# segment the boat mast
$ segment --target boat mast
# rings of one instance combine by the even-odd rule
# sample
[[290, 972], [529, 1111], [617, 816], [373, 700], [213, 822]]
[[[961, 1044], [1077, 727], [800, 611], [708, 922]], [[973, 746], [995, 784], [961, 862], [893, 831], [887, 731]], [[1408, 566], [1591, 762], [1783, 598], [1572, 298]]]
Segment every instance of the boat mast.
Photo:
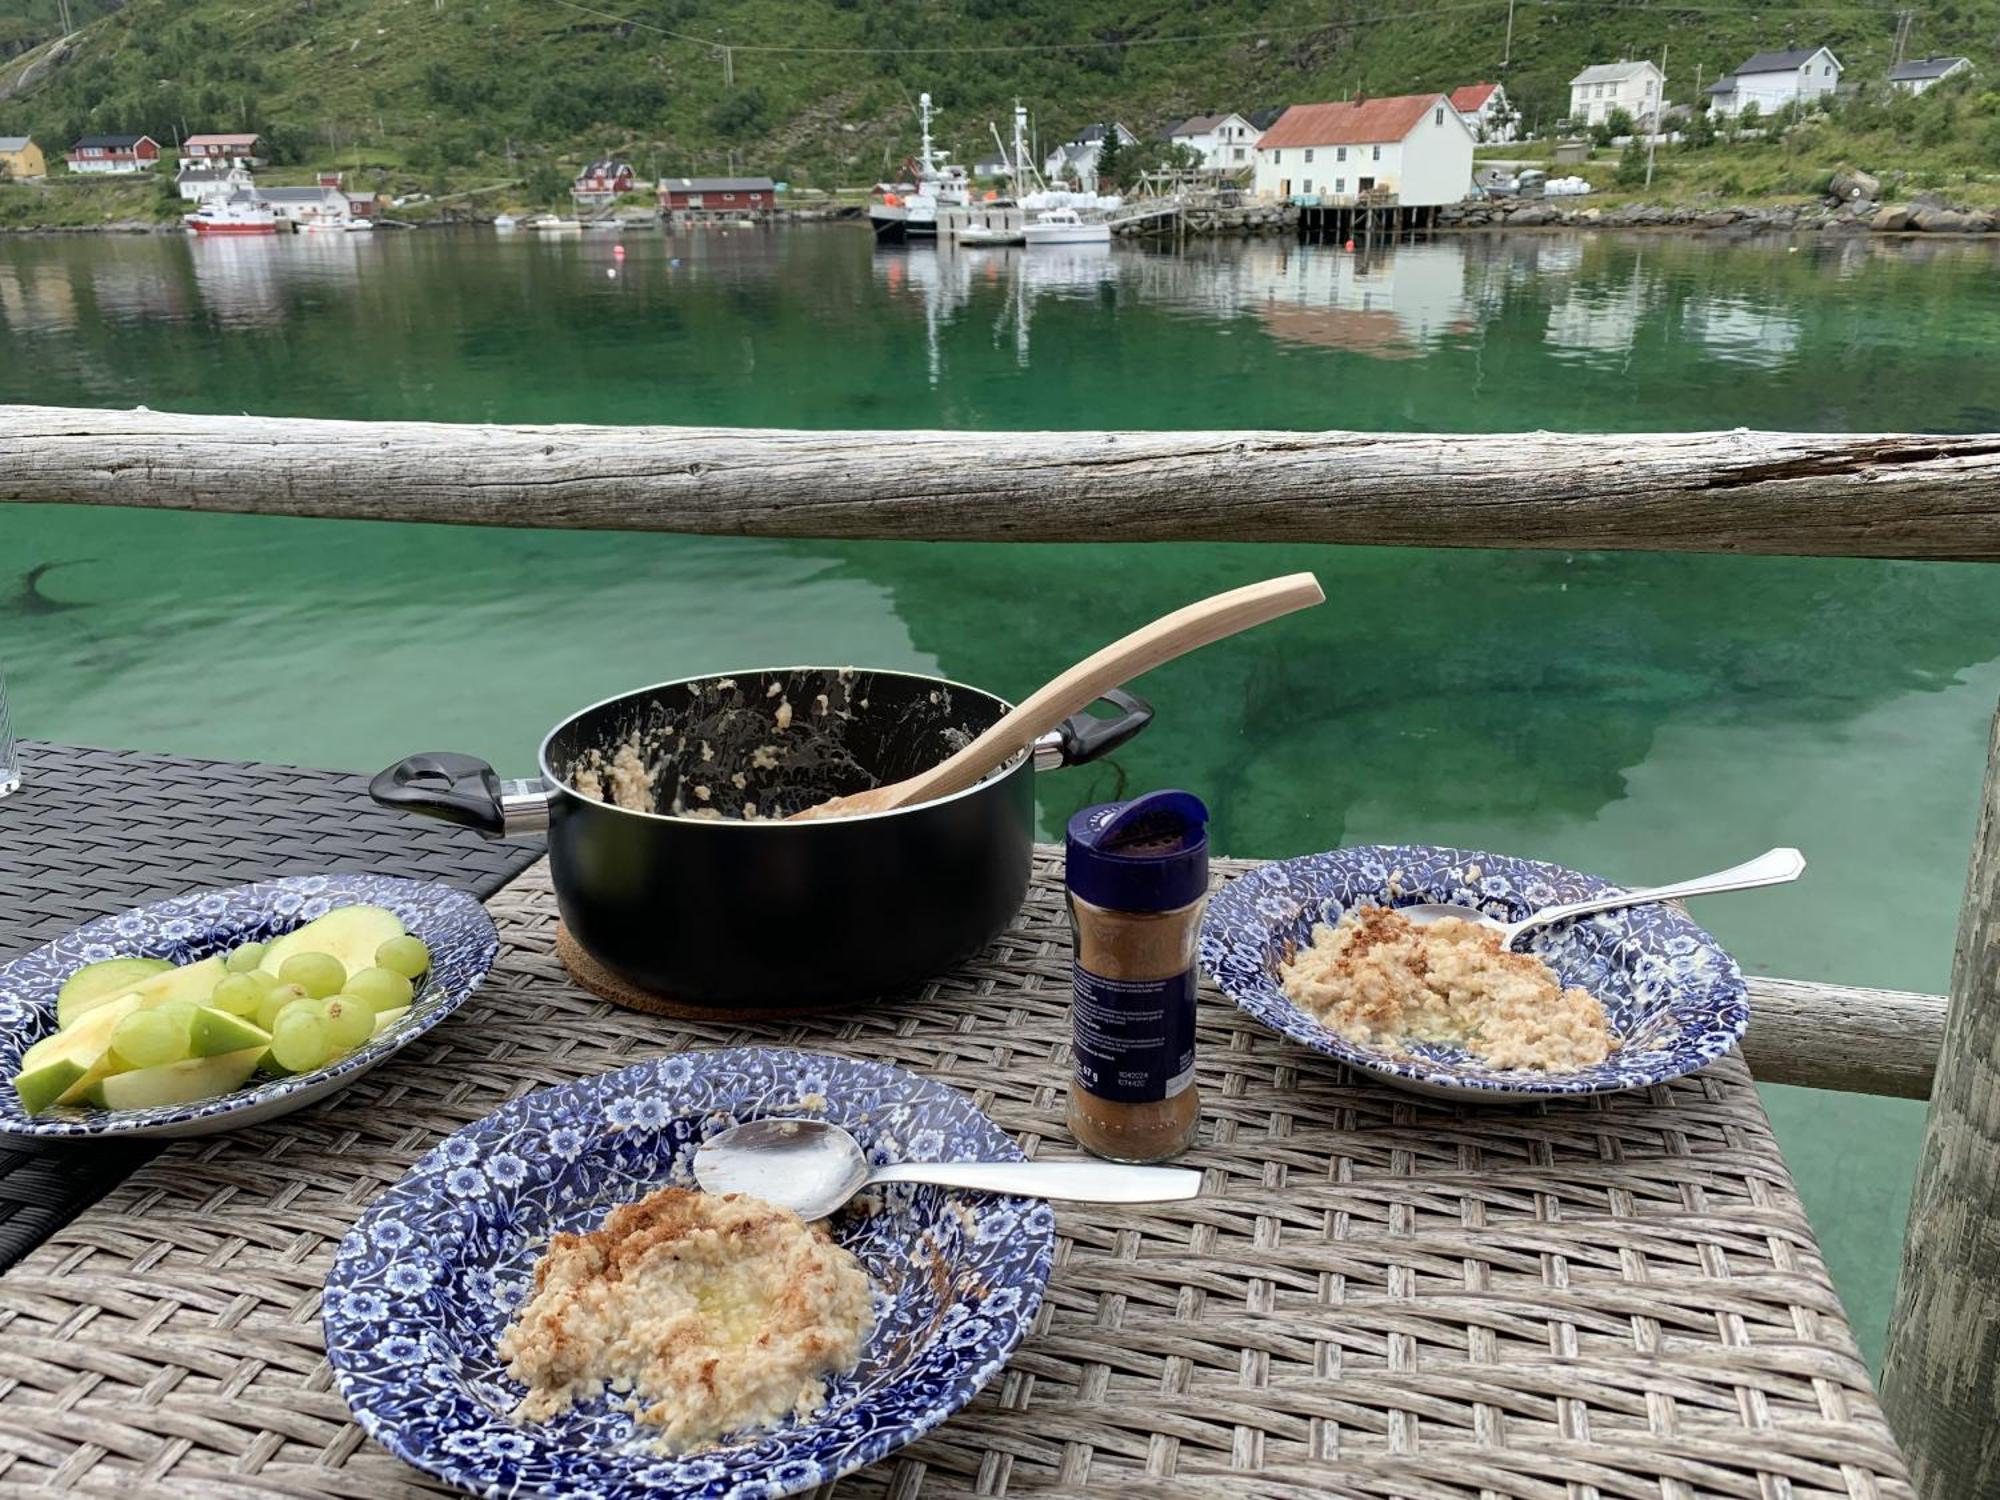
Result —
[[1026, 149], [1025, 138], [1027, 113], [1024, 106], [1017, 98], [1013, 115], [1013, 140], [1012, 173], [1015, 196], [1018, 202], [1025, 184], [1024, 167], [1026, 160]]
[[921, 134], [920, 162], [923, 174], [927, 177], [934, 171], [933, 149], [930, 128], [933, 115], [931, 95], [927, 91], [921, 93], [919, 97]]

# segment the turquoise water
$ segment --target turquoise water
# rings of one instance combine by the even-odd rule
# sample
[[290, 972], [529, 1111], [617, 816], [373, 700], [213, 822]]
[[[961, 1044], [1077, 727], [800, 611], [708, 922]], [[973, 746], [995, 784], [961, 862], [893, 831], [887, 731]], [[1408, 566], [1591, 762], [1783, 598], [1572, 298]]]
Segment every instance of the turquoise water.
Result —
[[[442, 528], [41, 507], [0, 511], [0, 647], [23, 734], [368, 769], [415, 748], [464, 748], [525, 771], [540, 732], [575, 706], [640, 683], [707, 670], [805, 659], [919, 667], [1017, 694], [1119, 630], [1205, 592], [1300, 567], [1319, 572], [1330, 602], [1150, 675], [1159, 723], [1112, 764], [1042, 780], [1045, 832], [1076, 805], [1132, 788], [1183, 783], [1211, 801], [1223, 850], [1276, 856], [1375, 838], [1456, 842], [1560, 860], [1631, 882], [1696, 874], [1783, 842], [1808, 851], [1809, 879], [1788, 890], [1708, 901], [1697, 911], [1753, 972], [1942, 990], [1990, 712], [2000, 696], [2000, 594], [1983, 568], [1848, 561], [1230, 546], [859, 545]], [[595, 236], [561, 243], [422, 234], [225, 244], [99, 239], [0, 242], [0, 400], [386, 418], [955, 428], [1100, 427], [1994, 429], [2000, 281], [1988, 247], [1832, 242], [1802, 248], [1603, 236], [1446, 240], [1371, 262], [1276, 243], [1068, 256], [872, 252], [865, 235], [833, 230], [632, 239], [622, 266]], [[1864, 1345], [1879, 1346], [1922, 1110], [1910, 1104], [1771, 1087], [1765, 1094]]]

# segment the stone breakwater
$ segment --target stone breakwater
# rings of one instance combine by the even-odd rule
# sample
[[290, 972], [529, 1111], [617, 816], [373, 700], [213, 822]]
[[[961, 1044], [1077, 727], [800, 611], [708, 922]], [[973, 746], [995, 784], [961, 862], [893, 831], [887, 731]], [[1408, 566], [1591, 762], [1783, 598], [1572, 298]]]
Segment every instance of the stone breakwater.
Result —
[[1864, 198], [1836, 204], [1774, 205], [1708, 205], [1669, 207], [1633, 204], [1600, 209], [1583, 200], [1567, 203], [1547, 200], [1454, 205], [1438, 210], [1439, 228], [1477, 229], [1561, 227], [1590, 228], [1672, 228], [1692, 230], [1730, 230], [1743, 233], [1809, 231], [1985, 234], [2000, 226], [2000, 216], [1984, 210], [1964, 209], [1937, 199], [1920, 198], [1909, 203], [1884, 205]]

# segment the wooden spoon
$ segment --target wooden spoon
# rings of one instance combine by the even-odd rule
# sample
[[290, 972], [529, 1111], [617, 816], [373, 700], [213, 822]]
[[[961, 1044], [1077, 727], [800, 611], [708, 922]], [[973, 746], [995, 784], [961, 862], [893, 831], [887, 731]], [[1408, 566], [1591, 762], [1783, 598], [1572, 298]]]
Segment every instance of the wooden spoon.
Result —
[[1108, 691], [1173, 658], [1279, 616], [1322, 602], [1325, 597], [1313, 573], [1299, 573], [1225, 592], [1175, 611], [1110, 644], [1047, 683], [956, 753], [935, 766], [905, 780], [832, 799], [790, 815], [793, 820], [841, 817], [880, 812], [946, 796], [975, 784], [1065, 719]]

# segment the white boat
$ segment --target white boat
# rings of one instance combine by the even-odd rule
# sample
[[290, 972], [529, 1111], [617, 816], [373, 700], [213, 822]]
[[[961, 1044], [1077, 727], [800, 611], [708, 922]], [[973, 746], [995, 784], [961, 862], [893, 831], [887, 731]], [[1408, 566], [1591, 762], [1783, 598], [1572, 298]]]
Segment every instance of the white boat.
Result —
[[970, 177], [965, 166], [946, 162], [947, 153], [933, 146], [930, 130], [933, 114], [931, 96], [925, 91], [919, 98], [921, 137], [920, 151], [911, 164], [913, 181], [896, 184], [879, 183], [871, 194], [869, 220], [879, 243], [901, 243], [909, 239], [936, 239], [938, 212], [941, 207], [964, 207], [972, 201]]
[[1073, 208], [1063, 207], [1044, 211], [1028, 221], [1023, 230], [1025, 244], [1031, 248], [1051, 245], [1110, 244], [1111, 230], [1108, 222], [1101, 220], [1086, 220]]
[[1024, 230], [1019, 227], [993, 227], [977, 224], [969, 224], [958, 230], [957, 239], [960, 245], [972, 248], [1017, 246], [1025, 243]]
[[553, 215], [546, 215], [528, 221], [523, 227], [531, 230], [543, 232], [580, 232], [583, 226], [580, 221], [573, 219], [566, 219]]
[[509, 232], [519, 227], [519, 222], [514, 216], [503, 213], [496, 216], [492, 226], [496, 231]]
[[349, 218], [344, 227], [347, 232], [372, 232], [376, 226], [371, 220], [359, 217]]

